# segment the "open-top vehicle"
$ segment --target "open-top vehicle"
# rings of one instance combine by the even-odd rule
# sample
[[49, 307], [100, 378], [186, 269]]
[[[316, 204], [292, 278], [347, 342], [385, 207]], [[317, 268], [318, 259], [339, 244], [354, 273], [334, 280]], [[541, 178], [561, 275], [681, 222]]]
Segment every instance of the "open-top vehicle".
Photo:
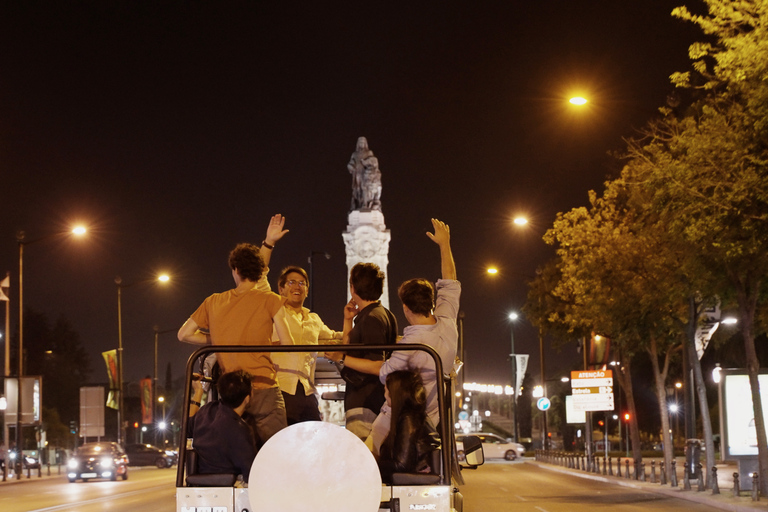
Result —
[[[438, 379], [437, 387], [440, 417], [437, 435], [441, 444], [432, 453], [431, 473], [394, 473], [392, 485], [381, 484], [378, 511], [432, 510], [440, 512], [463, 512], [463, 498], [457, 486], [463, 484], [453, 434], [452, 393], [453, 381], [444, 375], [440, 357], [430, 346], [416, 344], [399, 344], [395, 345], [290, 345], [268, 346], [204, 346], [191, 355], [186, 368], [186, 395], [181, 432], [186, 433], [191, 382], [196, 362], [215, 352], [327, 352], [340, 351], [351, 353], [369, 351], [418, 350], [427, 352], [435, 362]], [[235, 487], [237, 475], [229, 474], [206, 475], [197, 473], [195, 465], [196, 456], [191, 440], [180, 442], [176, 484], [177, 490], [177, 512], [198, 512], [202, 510], [217, 512], [238, 512], [267, 510], [259, 507], [272, 499], [272, 495], [294, 495], [310, 492], [298, 473], [304, 465], [311, 463], [316, 466], [326, 453], [331, 454], [333, 462], [343, 461], [346, 453], [334, 453], [333, 446], [312, 446], [310, 441], [304, 446], [295, 447], [296, 439], [291, 440], [292, 446], [283, 446], [286, 452], [306, 454], [306, 458], [295, 462], [295, 471], [284, 475], [285, 486], [274, 485], [267, 489], [257, 485], [258, 472], [254, 472], [264, 452], [276, 453], [271, 445], [281, 443], [283, 437], [278, 432], [257, 455], [251, 475], [250, 488]], [[308, 498], [314, 501], [316, 510], [346, 510], [367, 511], [345, 500], [344, 492], [328, 492], [329, 496], [317, 495], [325, 492], [326, 485], [321, 491], [314, 490]], [[466, 436], [463, 441], [464, 461], [461, 467], [474, 468], [483, 463], [482, 445], [478, 437]], [[382, 482], [374, 465], [362, 465], [357, 471]], [[340, 473], [334, 487], [344, 490], [355, 485]], [[266, 461], [267, 467], [279, 467], [274, 460]], [[356, 439], [352, 443], [360, 443], [353, 448], [365, 448], [363, 442]], [[328, 472], [333, 476], [333, 467], [330, 463]], [[320, 377], [316, 377], [317, 383], [322, 384]], [[329, 500], [337, 504], [328, 506]]]

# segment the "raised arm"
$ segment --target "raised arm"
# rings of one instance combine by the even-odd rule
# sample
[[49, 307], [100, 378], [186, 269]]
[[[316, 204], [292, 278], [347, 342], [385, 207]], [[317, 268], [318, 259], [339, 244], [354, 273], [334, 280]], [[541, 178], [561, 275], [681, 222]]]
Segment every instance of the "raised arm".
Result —
[[275, 244], [290, 230], [284, 230], [285, 219], [281, 214], [277, 214], [271, 217], [267, 230], [265, 238], [260, 247], [260, 254], [266, 266], [268, 267]]
[[431, 219], [435, 232], [434, 234], [427, 232], [427, 236], [436, 243], [437, 243], [440, 249], [442, 279], [456, 280], [457, 278], [455, 265], [450, 244], [450, 229], [448, 225], [441, 221], [435, 218]]

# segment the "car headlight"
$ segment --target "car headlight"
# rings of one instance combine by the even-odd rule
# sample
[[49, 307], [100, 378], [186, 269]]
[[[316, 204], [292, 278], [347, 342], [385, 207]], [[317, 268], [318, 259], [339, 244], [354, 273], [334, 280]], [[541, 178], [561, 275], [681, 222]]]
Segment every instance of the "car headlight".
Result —
[[114, 462], [112, 458], [108, 457], [104, 457], [100, 459], [100, 465], [104, 468], [108, 468], [113, 466]]
[[67, 467], [70, 469], [77, 469], [78, 465], [79, 465], [77, 460], [75, 459], [70, 459], [67, 463]]

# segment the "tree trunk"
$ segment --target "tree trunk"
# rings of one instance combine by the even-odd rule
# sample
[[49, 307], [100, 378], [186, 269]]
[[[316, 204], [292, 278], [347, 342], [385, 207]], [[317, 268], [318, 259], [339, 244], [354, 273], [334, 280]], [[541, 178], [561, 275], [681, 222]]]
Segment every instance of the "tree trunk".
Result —
[[616, 372], [616, 376], [620, 383], [625, 395], [627, 403], [627, 410], [630, 415], [630, 436], [633, 456], [633, 460], [641, 460], [642, 453], [636, 411], [632, 384], [630, 359], [626, 358], [622, 358], [620, 370]]
[[707, 396], [700, 361], [697, 354], [695, 344], [695, 336], [700, 312], [699, 307], [700, 305], [693, 296], [690, 299], [690, 315], [687, 333], [688, 337], [686, 350], [688, 351], [688, 359], [694, 375], [694, 384], [698, 400], [701, 413], [704, 442], [705, 442], [705, 462], [704, 466], [705, 482], [706, 488], [710, 489], [712, 485], [710, 476], [712, 467], [715, 465], [715, 458], [713, 436]]
[[672, 437], [670, 433], [670, 425], [666, 387], [666, 381], [671, 358], [677, 347], [666, 351], [663, 370], [659, 369], [657, 345], [655, 336], [651, 336], [648, 350], [651, 359], [656, 387], [656, 392], [659, 408], [661, 420], [661, 434], [663, 446], [664, 460], [664, 467], [668, 472], [671, 468], [671, 462], [674, 456], [674, 447]]
[[764, 420], [762, 403], [758, 377], [760, 365], [756, 352], [754, 330], [754, 321], [761, 281], [751, 282], [752, 286], [744, 285], [737, 279], [736, 281], [742, 334], [744, 341], [747, 369], [751, 390], [758, 447], [759, 483], [762, 495], [768, 495], [768, 444], [766, 440], [766, 426]]

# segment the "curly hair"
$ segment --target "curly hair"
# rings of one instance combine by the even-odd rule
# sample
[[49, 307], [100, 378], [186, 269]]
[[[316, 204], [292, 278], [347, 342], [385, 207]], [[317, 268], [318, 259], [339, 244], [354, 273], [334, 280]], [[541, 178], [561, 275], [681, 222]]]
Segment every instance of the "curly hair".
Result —
[[217, 383], [217, 389], [219, 396], [219, 400], [225, 405], [233, 409], [239, 406], [246, 397], [250, 395], [252, 386], [251, 382], [253, 377], [247, 372], [243, 370], [224, 373], [220, 376]]
[[355, 293], [362, 299], [368, 301], [377, 301], [382, 296], [385, 275], [376, 264], [370, 263], [358, 263], [350, 270], [350, 283], [354, 289]]
[[403, 305], [407, 306], [409, 310], [416, 314], [429, 317], [434, 307], [434, 288], [431, 282], [422, 278], [416, 278], [405, 281], [401, 284], [398, 290], [398, 295]]
[[241, 278], [252, 281], [258, 281], [264, 271], [265, 265], [260, 253], [259, 247], [255, 245], [246, 243], [240, 243], [230, 253], [228, 261], [230, 268], [237, 271]]

